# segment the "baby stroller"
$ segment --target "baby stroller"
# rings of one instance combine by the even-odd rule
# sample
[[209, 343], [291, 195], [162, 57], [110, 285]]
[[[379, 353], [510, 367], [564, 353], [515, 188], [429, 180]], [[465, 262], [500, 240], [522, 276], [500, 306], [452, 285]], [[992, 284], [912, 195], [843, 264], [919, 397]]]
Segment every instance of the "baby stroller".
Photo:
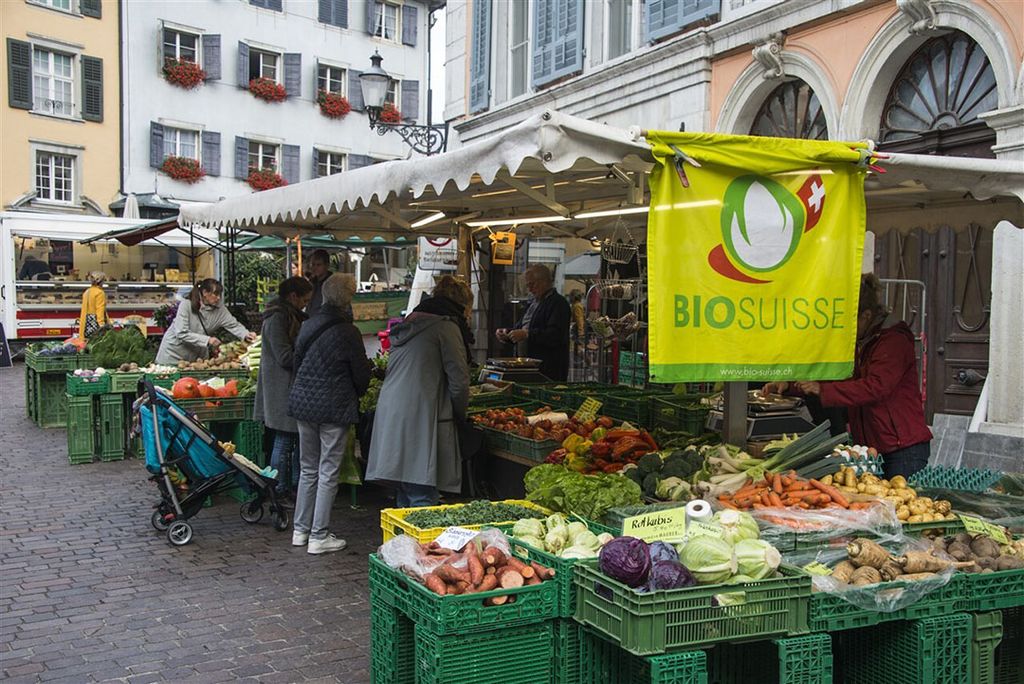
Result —
[[241, 504], [241, 518], [248, 523], [258, 523], [264, 516], [264, 502], [268, 502], [274, 528], [281, 532], [289, 527], [288, 515], [276, 498], [274, 478], [261, 474], [259, 468], [246, 459], [224, 450], [216, 438], [198, 420], [176, 404], [171, 398], [145, 379], [140, 382], [141, 395], [134, 404], [145, 454], [146, 467], [160, 492], [161, 500], [154, 508], [150, 523], [159, 531], [166, 531], [168, 541], [175, 546], [187, 545], [192, 539], [192, 526], [187, 522], [201, 510], [207, 497], [239, 486], [255, 495], [255, 499]]

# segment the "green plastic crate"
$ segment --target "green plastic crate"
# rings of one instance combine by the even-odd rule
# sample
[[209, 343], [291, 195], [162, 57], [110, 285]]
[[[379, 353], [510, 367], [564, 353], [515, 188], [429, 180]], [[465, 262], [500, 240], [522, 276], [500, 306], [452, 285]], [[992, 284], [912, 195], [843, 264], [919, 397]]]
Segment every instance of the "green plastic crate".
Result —
[[571, 618], [561, 618], [553, 621], [555, 672], [555, 684], [580, 684], [581, 678], [581, 640], [582, 626]]
[[217, 422], [251, 420], [254, 408], [254, 396], [249, 396], [199, 398], [193, 399], [180, 399], [176, 402], [185, 410], [196, 415], [199, 420], [205, 422]]
[[370, 624], [371, 658], [371, 681], [375, 684], [416, 684], [415, 672], [416, 668], [414, 624], [394, 606], [371, 598]]
[[[923, 596], [916, 602], [897, 611], [889, 612], [881, 612], [862, 609], [835, 595], [822, 592], [813, 592], [810, 602], [809, 627], [812, 632], [836, 632], [872, 626], [887, 622], [901, 620], [910, 620], [947, 615], [956, 612], [958, 603], [963, 597], [963, 583], [965, 575], [957, 573], [953, 575], [948, 583]], [[891, 590], [903, 584], [898, 581], [886, 583], [887, 590]]]
[[1002, 610], [1002, 639], [995, 650], [994, 659], [994, 684], [1024, 684], [1024, 606]]
[[77, 376], [69, 372], [66, 376], [66, 391], [69, 396], [86, 396], [107, 394], [110, 390], [110, 382], [108, 374], [98, 375], [100, 376], [85, 377]]
[[483, 431], [485, 443], [488, 449], [492, 451], [497, 450], [507, 451], [510, 443], [510, 434], [502, 431], [487, 427], [477, 426]]
[[514, 454], [540, 463], [544, 462], [550, 453], [561, 446], [558, 441], [552, 440], [536, 440], [525, 438], [508, 432], [508, 445], [507, 450]]
[[965, 611], [983, 611], [1024, 606], [1024, 568], [987, 573], [961, 574], [961, 582], [966, 586], [957, 600], [957, 609]]
[[[377, 580], [385, 592], [396, 596], [408, 606], [408, 613], [418, 625], [441, 635], [463, 635], [486, 630], [518, 625], [532, 625], [548, 621], [556, 616], [558, 601], [557, 586], [550, 581], [520, 588], [451, 596], [438, 596], [419, 583], [388, 567], [375, 554], [370, 556], [371, 567], [375, 564], [383, 566]], [[484, 606], [484, 599], [498, 595], [514, 595], [516, 600], [499, 606]]]
[[37, 407], [36, 400], [36, 373], [26, 363], [25, 368], [25, 378], [24, 382], [25, 388], [25, 398], [26, 414], [31, 421], [36, 422], [36, 411]]
[[476, 408], [493, 408], [506, 407], [516, 401], [516, 397], [513, 396], [509, 390], [498, 391], [482, 393], [470, 394], [469, 405], [471, 409]]
[[[737, 642], [808, 633], [808, 605], [811, 594], [811, 578], [794, 567], [782, 566], [779, 577], [736, 586], [712, 585], [646, 593], [639, 593], [599, 572], [595, 561], [578, 561], [574, 568], [577, 591], [576, 619], [605, 634], [623, 648], [637, 655], [648, 655], [690, 649], [727, 641]], [[720, 606], [715, 595], [744, 593], [744, 603]]]
[[82, 368], [92, 368], [91, 354], [75, 354], [55, 356], [44, 356], [33, 350], [26, 349], [25, 356], [26, 366], [39, 373], [50, 373], [71, 371]]
[[245, 420], [234, 424], [231, 440], [235, 445], [237, 453], [244, 455], [262, 467], [267, 465], [263, 444], [264, 432], [264, 425], [258, 421]]
[[970, 647], [971, 669], [971, 684], [993, 684], [995, 677], [995, 651], [1002, 638], [1002, 612], [997, 610], [985, 613], [974, 614]]
[[655, 396], [650, 398], [650, 409], [652, 421], [655, 427], [671, 431], [685, 432], [696, 436], [705, 432], [705, 425], [711, 406], [700, 404], [700, 396], [669, 396]]
[[558, 606], [557, 615], [561, 617], [571, 617], [575, 615], [576, 603], [576, 590], [573, 578], [576, 559], [564, 559], [540, 549], [537, 549], [510, 536], [509, 542], [519, 555], [554, 570], [556, 575], [550, 581], [556, 584], [558, 588]]
[[91, 463], [96, 452], [94, 400], [92, 396], [76, 397], [66, 397], [67, 408], [67, 431], [68, 459], [71, 464]]
[[616, 420], [628, 422], [635, 427], [653, 428], [651, 421], [650, 405], [651, 397], [639, 390], [631, 390], [620, 388], [619, 392], [606, 395], [603, 399], [603, 405], [600, 412]]
[[955, 614], [916, 620], [885, 623], [868, 628], [844, 632], [835, 637], [835, 656], [844, 684], [877, 684], [889, 682], [904, 684], [964, 684], [970, 681], [970, 648], [973, 620], [969, 614]]
[[143, 373], [139, 372], [113, 372], [108, 374], [110, 381], [110, 387], [109, 391], [112, 393], [133, 394], [137, 392], [139, 380], [143, 377]]
[[237, 380], [248, 379], [249, 375], [248, 369], [231, 369], [227, 370], [184, 370], [179, 372], [181, 377], [190, 377], [201, 381], [217, 377], [224, 379], [225, 381], [233, 379]]
[[831, 637], [827, 634], [812, 634], [801, 636], [739, 644], [721, 644], [708, 651], [708, 684], [745, 684], [752, 681], [761, 684], [829, 684], [833, 681]]
[[975, 492], [984, 492], [1003, 478], [1003, 472], [992, 469], [982, 469], [960, 468], [941, 466], [928, 466], [908, 478], [911, 485], [916, 488], [936, 488]]
[[35, 414], [36, 424], [42, 428], [48, 428], [65, 427], [67, 420], [67, 406], [66, 377], [64, 373], [37, 373], [35, 377]]
[[580, 684], [708, 684], [707, 657], [703, 651], [695, 650], [645, 657], [640, 657], [629, 653], [587, 629], [582, 628], [580, 643]]
[[418, 623], [415, 629], [416, 684], [494, 684], [499, 681], [505, 684], [555, 684], [553, 628], [549, 621], [533, 625], [459, 634], [438, 634]]
[[159, 374], [145, 373], [144, 377], [156, 387], [161, 387], [165, 389], [171, 389], [173, 385], [182, 375], [176, 371], [164, 374]]
[[124, 460], [126, 447], [126, 430], [125, 426], [126, 414], [123, 397], [119, 394], [105, 394], [98, 397], [99, 407], [99, 420], [98, 424], [100, 444], [99, 454], [102, 461]]

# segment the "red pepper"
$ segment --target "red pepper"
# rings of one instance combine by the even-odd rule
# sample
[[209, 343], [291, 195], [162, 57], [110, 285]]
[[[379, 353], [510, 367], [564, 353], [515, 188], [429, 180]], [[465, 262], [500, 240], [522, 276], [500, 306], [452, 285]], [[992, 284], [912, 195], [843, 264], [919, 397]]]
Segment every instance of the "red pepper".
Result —
[[590, 450], [592, 455], [597, 458], [604, 457], [610, 454], [612, 450], [612, 446], [610, 443], [603, 441], [598, 441], [591, 446]]
[[640, 436], [640, 432], [637, 430], [612, 429], [607, 432], [604, 439], [611, 442], [615, 442], [627, 437], [633, 437], [635, 438]]

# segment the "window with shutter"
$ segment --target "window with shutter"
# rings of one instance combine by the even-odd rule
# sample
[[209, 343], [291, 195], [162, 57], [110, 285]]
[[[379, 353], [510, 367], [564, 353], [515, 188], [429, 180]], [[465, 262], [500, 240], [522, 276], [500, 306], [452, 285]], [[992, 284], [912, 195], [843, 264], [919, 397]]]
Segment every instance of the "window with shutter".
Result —
[[81, 56], [82, 70], [82, 102], [82, 118], [89, 121], [102, 122], [104, 105], [103, 98], [103, 62], [101, 58]]
[[401, 35], [401, 25], [402, 11], [400, 5], [389, 2], [374, 2], [371, 9], [373, 13], [371, 34], [385, 40], [398, 42]]
[[80, 11], [83, 16], [95, 18], [102, 18], [102, 7], [101, 0], [79, 0]]
[[349, 69], [348, 72], [348, 97], [351, 108], [356, 111], [363, 111], [364, 107], [361, 84], [359, 78], [361, 72]]
[[67, 117], [76, 117], [74, 59], [73, 55], [37, 48], [32, 48], [32, 82], [31, 91], [33, 99], [32, 111]]
[[720, 0], [646, 0], [645, 13], [645, 31], [646, 39], [650, 42], [656, 41], [678, 32], [684, 28], [697, 22], [707, 20], [717, 15], [720, 7]]
[[285, 53], [283, 56], [284, 77], [283, 82], [288, 97], [301, 97], [301, 53]]
[[419, 93], [419, 80], [403, 80], [400, 87], [401, 95], [401, 104], [400, 109], [403, 119], [414, 122], [418, 119], [420, 106], [419, 105], [420, 100]]
[[250, 141], [243, 137], [235, 136], [234, 174], [236, 178], [244, 179], [248, 177], [249, 173], [249, 147]]
[[348, 0], [318, 0], [318, 20], [323, 23], [342, 28], [348, 28]]
[[201, 135], [201, 157], [202, 165], [207, 175], [212, 176], [220, 176], [221, 152], [220, 132], [203, 131]]
[[[492, 5], [491, 0], [474, 0], [472, 7], [472, 41], [470, 57], [470, 92], [469, 101], [470, 113], [475, 113], [488, 108], [490, 99], [490, 62], [491, 40], [491, 15]], [[537, 6], [541, 5], [549, 0], [537, 0]]]
[[164, 27], [163, 32], [163, 58], [167, 60], [198, 62], [199, 58], [199, 51], [200, 37], [196, 34], [180, 30]]
[[33, 62], [32, 47], [30, 43], [7, 38], [8, 85], [8, 103], [10, 107], [29, 110], [34, 107], [33, 86]]
[[346, 154], [317, 149], [315, 152], [315, 177], [322, 177], [344, 172], [345, 168]]
[[207, 80], [219, 80], [221, 77], [221, 36], [218, 34], [203, 34], [201, 42], [202, 65], [206, 73]]
[[268, 169], [275, 171], [281, 168], [280, 158], [281, 154], [281, 146], [277, 144], [267, 143], [250, 139], [247, 143], [247, 162], [246, 171], [243, 177], [247, 177], [250, 171]]
[[159, 168], [162, 164], [164, 156], [164, 127], [160, 124], [156, 122], [151, 122], [150, 131], [150, 158], [149, 163], [152, 168]]
[[281, 55], [277, 53], [260, 50], [250, 47], [248, 49], [248, 77], [245, 84], [250, 80], [258, 78], [266, 78], [283, 84], [281, 64]]
[[535, 87], [540, 87], [582, 70], [583, 64], [583, 55], [584, 5], [583, 0], [537, 0], [535, 7], [533, 54], [533, 83]]
[[402, 43], [409, 46], [416, 46], [418, 35], [418, 9], [415, 5], [409, 4], [404, 4], [401, 8], [401, 29]]
[[288, 184], [298, 183], [301, 179], [300, 174], [300, 146], [296, 145], [283, 145], [281, 148], [281, 175]]
[[605, 41], [605, 59], [609, 60], [616, 59], [632, 50], [633, 0], [606, 0], [607, 31]]
[[317, 64], [317, 92], [325, 92], [334, 93], [346, 97], [348, 81], [347, 70], [341, 67], [319, 63]]
[[266, 9], [277, 11], [282, 11], [282, 0], [249, 0], [250, 5]]
[[238, 87], [248, 88], [249, 79], [250, 62], [249, 47], [246, 43], [239, 41], [238, 46], [238, 54], [236, 78]]
[[163, 127], [163, 150], [162, 159], [170, 156], [185, 157], [197, 160], [201, 160], [200, 151], [200, 135], [198, 130], [169, 127]]
[[370, 156], [366, 155], [349, 154], [348, 157], [348, 165], [350, 170], [372, 165], [379, 161]]

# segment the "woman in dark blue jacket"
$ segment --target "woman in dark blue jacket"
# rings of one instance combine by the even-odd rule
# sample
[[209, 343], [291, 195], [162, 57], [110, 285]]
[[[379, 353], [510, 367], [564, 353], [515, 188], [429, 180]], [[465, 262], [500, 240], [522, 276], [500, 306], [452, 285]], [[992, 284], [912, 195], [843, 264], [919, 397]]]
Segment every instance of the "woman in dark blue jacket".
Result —
[[359, 421], [358, 402], [370, 384], [371, 365], [365, 354], [361, 336], [352, 321], [350, 306], [356, 283], [350, 274], [333, 274], [323, 284], [323, 307], [303, 325], [296, 342], [294, 366], [297, 372], [289, 394], [288, 413], [298, 421], [301, 470], [294, 517], [293, 546], [306, 546], [309, 553], [318, 554], [341, 550], [347, 543], [343, 540], [328, 533], [331, 510], [338, 486], [338, 473], [350, 433], [349, 427]]

